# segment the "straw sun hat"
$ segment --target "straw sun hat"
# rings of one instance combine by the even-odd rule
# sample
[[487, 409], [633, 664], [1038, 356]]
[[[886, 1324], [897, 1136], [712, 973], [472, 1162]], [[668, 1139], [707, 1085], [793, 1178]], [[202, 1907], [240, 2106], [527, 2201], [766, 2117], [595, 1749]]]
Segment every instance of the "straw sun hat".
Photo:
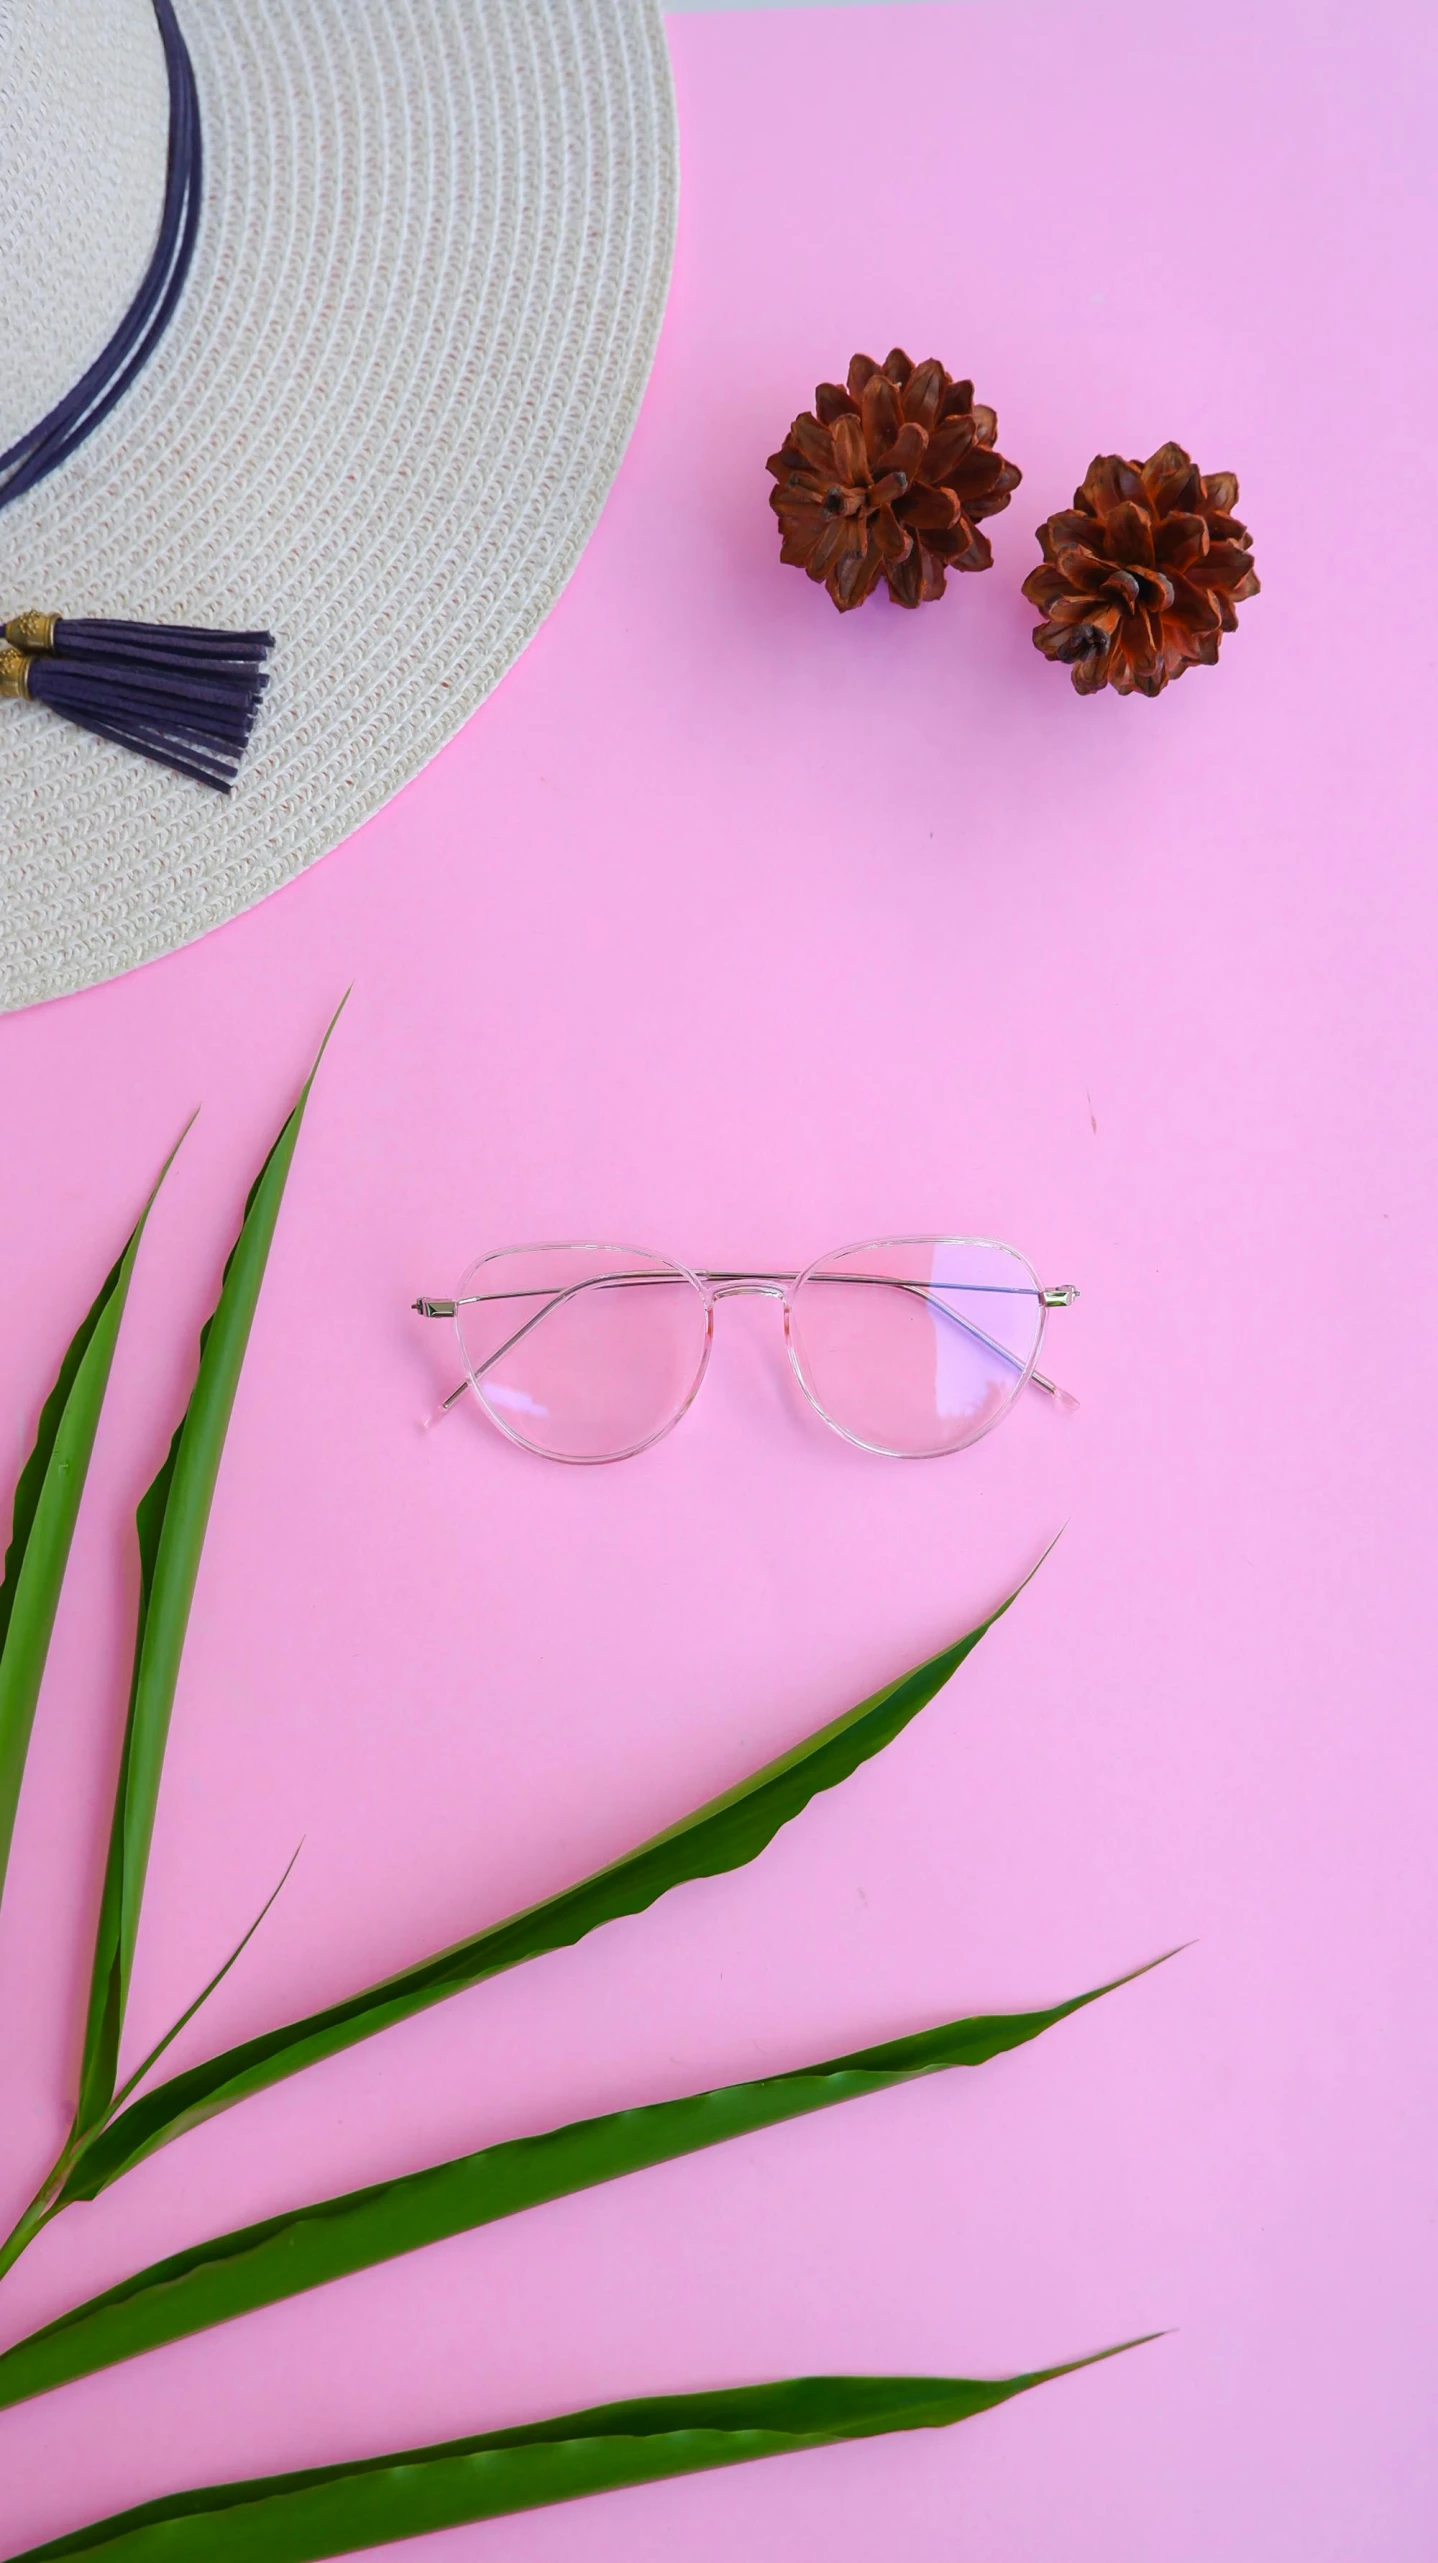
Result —
[[[678, 183], [673, 110], [659, 0], [172, 0], [197, 90], [203, 167], [194, 255], [159, 343], [103, 421], [56, 469], [0, 509], [0, 621], [32, 608], [71, 617], [273, 631], [270, 683], [233, 792], [222, 795], [72, 724], [38, 702], [0, 701], [0, 1008], [82, 988], [198, 937], [292, 877], [378, 808], [450, 737], [517, 657], [575, 566], [621, 456], [650, 367], [668, 279]], [[0, 0], [0, 154], [8, 222], [0, 295], [0, 453], [9, 449], [80, 382], [132, 304], [163, 233], [172, 93], [159, 0]]]

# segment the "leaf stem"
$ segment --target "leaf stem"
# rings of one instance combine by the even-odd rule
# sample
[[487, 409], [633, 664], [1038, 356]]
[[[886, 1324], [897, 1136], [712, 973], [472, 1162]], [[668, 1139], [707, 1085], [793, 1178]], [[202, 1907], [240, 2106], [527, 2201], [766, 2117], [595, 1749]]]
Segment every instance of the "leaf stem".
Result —
[[235, 1964], [275, 1902], [295, 1864], [302, 1844], [296, 1849], [279, 1882], [234, 1951], [213, 1978], [118, 2091], [104, 2119], [95, 2127], [81, 2132], [78, 2117], [59, 2157], [36, 2195], [0, 2248], [0, 2281], [34, 2238], [67, 2202], [63, 2194], [69, 2175], [82, 2164], [93, 2140], [102, 2134], [141, 2080]]
[[59, 2212], [61, 2189], [76, 2159], [76, 2148], [68, 2142], [52, 2169], [8, 2236], [0, 2246], [0, 2280], [5, 2276], [44, 2227]]

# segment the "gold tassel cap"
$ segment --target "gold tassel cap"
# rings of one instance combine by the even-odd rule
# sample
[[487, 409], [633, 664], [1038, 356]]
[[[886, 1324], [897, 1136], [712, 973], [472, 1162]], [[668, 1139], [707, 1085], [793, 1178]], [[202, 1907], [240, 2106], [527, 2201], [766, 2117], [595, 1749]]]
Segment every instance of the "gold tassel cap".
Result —
[[53, 649], [55, 630], [60, 617], [31, 608], [5, 623], [5, 639], [13, 648], [26, 652], [46, 652]]

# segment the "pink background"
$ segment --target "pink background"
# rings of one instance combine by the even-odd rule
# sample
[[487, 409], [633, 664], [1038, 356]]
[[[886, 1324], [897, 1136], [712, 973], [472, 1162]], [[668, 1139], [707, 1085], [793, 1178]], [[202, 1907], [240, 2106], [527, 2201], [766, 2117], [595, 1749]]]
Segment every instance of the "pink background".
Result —
[[[172, 2487], [440, 2438], [613, 2396], [828, 2368], [1002, 2372], [1168, 2324], [1174, 2337], [978, 2423], [458, 2532], [430, 2550], [511, 2563], [897, 2556], [967, 2563], [1407, 2563], [1434, 2550], [1433, 1729], [1423, 1650], [1432, 1476], [1431, 585], [1431, 18], [1417, 8], [1219, 0], [1202, 13], [1017, 4], [675, 19], [686, 189], [675, 287], [651, 393], [608, 511], [564, 602], [501, 691], [414, 787], [308, 878], [184, 955], [0, 1026], [6, 1172], [0, 1354], [6, 1458], [179, 1123], [203, 1103], [145, 1247], [37, 1732], [0, 1945], [6, 2208], [18, 2209], [60, 2136], [122, 1707], [135, 1572], [125, 1525], [168, 1435], [244, 1191], [341, 989], [355, 983], [304, 1133], [229, 1442], [173, 1731], [127, 2045], [136, 2057], [214, 1966], [305, 1837], [280, 1906], [179, 2055], [191, 2059], [400, 1965], [610, 1858], [953, 1633], [1071, 1522], [1023, 1604], [904, 1739], [743, 1871], [453, 2002], [202, 2129], [44, 2237], [0, 2297], [0, 2339], [207, 2231], [581, 2113], [805, 2060], [971, 2009], [1050, 2000], [1191, 1937], [1181, 1960], [1024, 2053], [562, 2203], [89, 2381], [0, 2419], [5, 2550]], [[548, 1233], [632, 1237], [698, 1260], [784, 1257], [906, 1226], [994, 1232], [1085, 1293], [1050, 1344], [1084, 1411], [1066, 1423], [1037, 1400], [967, 1458], [908, 1470], [847, 1450], [797, 1400], [766, 1303], [729, 1305], [701, 1403], [668, 1444], [613, 1472], [529, 1461], [467, 1411], [427, 1437], [417, 1421], [450, 1379], [444, 1343], [405, 1311], [485, 1246]], [[878, 604], [845, 620], [777, 558], [761, 462], [818, 376], [896, 339], [974, 373], [1025, 476], [987, 576], [912, 618]], [[1239, 476], [1264, 587], [1221, 659], [1158, 702], [1081, 701], [1029, 646], [1032, 531], [1103, 446], [1143, 454], [1170, 435]]]

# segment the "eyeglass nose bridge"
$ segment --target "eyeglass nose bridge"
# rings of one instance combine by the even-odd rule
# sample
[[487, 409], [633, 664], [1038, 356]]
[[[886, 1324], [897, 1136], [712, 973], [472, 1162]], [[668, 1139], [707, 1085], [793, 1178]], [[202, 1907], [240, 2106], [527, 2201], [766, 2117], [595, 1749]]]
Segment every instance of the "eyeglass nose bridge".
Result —
[[767, 1296], [784, 1302], [787, 1297], [787, 1284], [776, 1277], [731, 1275], [727, 1276], [700, 1276], [711, 1305], [721, 1299], [742, 1295]]

